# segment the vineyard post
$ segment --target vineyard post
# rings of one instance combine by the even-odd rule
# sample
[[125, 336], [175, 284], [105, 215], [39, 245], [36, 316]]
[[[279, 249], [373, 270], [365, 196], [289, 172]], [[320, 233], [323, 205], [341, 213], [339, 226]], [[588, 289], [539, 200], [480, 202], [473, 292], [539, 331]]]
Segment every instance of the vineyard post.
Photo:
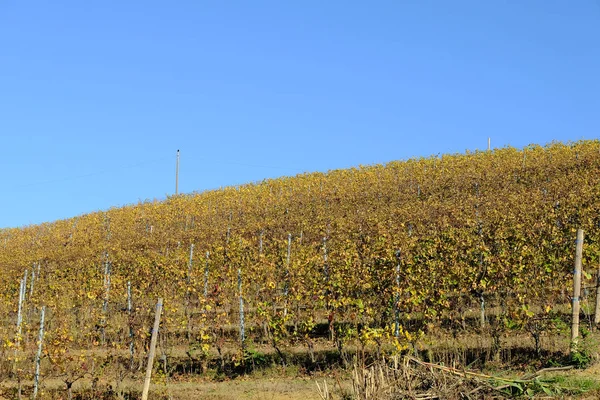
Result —
[[328, 264], [327, 241], [327, 237], [323, 237], [323, 250], [324, 272], [326, 286], [325, 290], [326, 308], [329, 314], [328, 316], [329, 324], [329, 332], [330, 340], [332, 341], [334, 337], [333, 324], [333, 315], [330, 309], [329, 298], [329, 291], [328, 287], [329, 283], [329, 271]]
[[187, 281], [188, 285], [190, 284], [192, 271], [193, 263], [194, 244], [192, 243], [190, 246], [189, 260], [188, 267], [188, 272]]
[[160, 323], [160, 319], [163, 306], [163, 299], [159, 298], [156, 306], [156, 310], [150, 346], [146, 371], [143, 389], [142, 394], [142, 400], [147, 400], [150, 384], [157, 341], [158, 332]]
[[241, 268], [238, 268], [238, 284], [239, 302], [240, 324], [240, 337], [242, 348], [244, 350], [245, 336], [245, 326], [244, 307], [244, 303], [242, 293], [242, 281]]
[[[484, 243], [483, 234], [483, 225], [480, 217], [479, 208], [479, 199], [480, 197], [479, 182], [476, 182], [475, 185], [476, 195], [478, 200], [475, 205], [475, 213], [477, 221], [477, 225], [478, 235], [482, 243]], [[483, 288], [479, 293], [480, 311], [480, 327], [483, 329], [485, 326], [485, 300]], [[479, 255], [479, 270], [484, 272], [483, 263], [483, 255], [481, 252]]]
[[[263, 245], [264, 229], [262, 229], [259, 234], [259, 260], [262, 265], [263, 249]], [[263, 333], [264, 337], [269, 337], [268, 329], [268, 325], [266, 321], [264, 321], [263, 324]]]
[[594, 322], [596, 325], [600, 323], [600, 266], [599, 266], [597, 271], [596, 286], [596, 300], [594, 318]]
[[576, 252], [574, 269], [572, 307], [572, 317], [571, 340], [571, 353], [577, 352], [577, 346], [579, 331], [580, 298], [582, 266], [582, 254], [584, 237], [584, 233], [582, 229], [577, 229]]
[[259, 256], [262, 256], [263, 252], [263, 240], [264, 230], [261, 230], [259, 238]]
[[285, 280], [284, 285], [284, 317], [287, 316], [288, 308], [288, 302], [289, 282], [289, 269], [290, 265], [291, 247], [291, 240], [292, 236], [290, 232], [288, 234], [287, 252], [286, 263]]
[[46, 308], [44, 305], [41, 310], [40, 320], [40, 324], [38, 342], [38, 348], [35, 361], [34, 387], [33, 394], [33, 399], [35, 400], [37, 396], [39, 384], [40, 368], [40, 363], [42, 352], [43, 341], [44, 335], [44, 328], [45, 312]]
[[28, 271], [29, 270], [25, 270], [24, 274], [23, 283], [23, 301], [27, 300], [26, 299], [27, 289]]
[[324, 237], [323, 240], [323, 252], [324, 270], [324, 274], [327, 281], [328, 281], [329, 273], [327, 263], [328, 259], [327, 248], [327, 237]]
[[22, 331], [22, 310], [24, 299], [25, 286], [25, 282], [23, 278], [22, 278], [20, 282], [19, 301], [18, 305], [17, 324], [17, 346], [18, 346], [20, 339]]
[[108, 253], [105, 253], [106, 258], [105, 263], [104, 283], [105, 289], [105, 294], [103, 302], [103, 309], [102, 307], [103, 317], [101, 330], [102, 340], [102, 345], [106, 344], [105, 343], [105, 327], [107, 323], [108, 315], [108, 307], [109, 297], [111, 282], [111, 265], [108, 259]]
[[23, 323], [24, 319], [28, 324], [29, 322], [29, 315], [26, 315], [26, 304], [25, 302], [27, 298], [27, 294], [28, 292], [27, 287], [27, 283], [29, 275], [29, 271], [25, 270], [23, 281], [24, 281], [23, 286], [23, 306], [21, 319], [21, 323]]
[[484, 295], [482, 290], [479, 295], [480, 305], [480, 324], [481, 328], [484, 328], [485, 326], [485, 300]]
[[226, 237], [226, 244], [228, 245], [229, 243], [231, 232], [232, 214], [232, 210], [230, 208], [229, 217], [227, 230]]
[[22, 309], [25, 293], [25, 282], [23, 277], [20, 281], [19, 300], [18, 304], [17, 325], [17, 331], [15, 341], [15, 350], [13, 367], [16, 368], [16, 362], [22, 334]]
[[400, 309], [399, 311], [400, 291], [400, 267], [401, 251], [397, 250], [395, 254], [397, 260], [396, 267], [396, 274], [395, 278], [396, 284], [394, 299], [394, 312], [395, 316], [394, 335], [397, 340], [399, 338], [400, 328], [399, 317]]
[[206, 301], [206, 299], [208, 295], [208, 287], [209, 267], [209, 262], [210, 252], [208, 251], [207, 250], [206, 255], [205, 271], [204, 276], [204, 297]]
[[30, 292], [29, 294], [30, 298], [33, 296], [34, 286], [36, 276], [35, 267], [36, 267], [35, 262], [34, 265], [32, 267], [31, 279], [30, 284]]
[[191, 335], [191, 320], [192, 320], [190, 308], [191, 294], [192, 293], [191, 288], [191, 281], [193, 262], [193, 256], [194, 246], [193, 242], [190, 246], [189, 261], [188, 265], [187, 282], [188, 287], [186, 291], [185, 307], [185, 311], [187, 322], [186, 320], [187, 326], [187, 338], [189, 342]]
[[130, 354], [130, 368], [132, 368], [134, 359], [134, 331], [132, 323], [133, 322], [132, 313], [132, 302], [131, 287], [131, 283], [129, 280], [127, 283], [127, 308], [129, 320], [129, 336], [130, 342], [129, 346]]

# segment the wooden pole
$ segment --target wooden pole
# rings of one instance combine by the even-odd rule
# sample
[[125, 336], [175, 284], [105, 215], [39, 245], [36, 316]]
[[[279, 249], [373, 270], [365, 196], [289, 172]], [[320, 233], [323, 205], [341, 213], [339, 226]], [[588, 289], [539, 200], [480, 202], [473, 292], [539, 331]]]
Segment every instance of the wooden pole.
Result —
[[17, 323], [17, 337], [16, 341], [17, 343], [17, 347], [18, 347], [20, 340], [20, 339], [22, 332], [22, 310], [24, 299], [25, 284], [24, 279], [21, 279], [20, 283], [19, 298], [18, 306]]
[[333, 320], [334, 316], [330, 306], [329, 297], [329, 271], [328, 262], [327, 241], [327, 237], [323, 237], [323, 256], [324, 268], [325, 286], [325, 290], [326, 308], [328, 313], [329, 331], [329, 338], [332, 342], [334, 338], [334, 329]]
[[191, 279], [193, 264], [194, 244], [191, 244], [190, 247], [189, 259], [188, 268], [188, 274], [187, 279], [188, 285], [191, 281]]
[[284, 316], [287, 316], [288, 308], [288, 303], [289, 281], [289, 272], [291, 253], [291, 241], [292, 237], [291, 233], [288, 233], [287, 251], [286, 264], [285, 276], [284, 289]]
[[208, 251], [207, 250], [206, 255], [205, 271], [204, 278], [204, 297], [206, 301], [206, 299], [208, 295], [208, 288], [209, 268], [209, 262], [210, 252]]
[[40, 368], [40, 364], [44, 334], [44, 329], [45, 311], [47, 307], [43, 306], [41, 312], [40, 321], [40, 325], [38, 343], [38, 350], [36, 356], [35, 369], [34, 382], [33, 399], [35, 400], [37, 396], [39, 384]]
[[595, 309], [594, 322], [596, 325], [600, 323], [600, 267], [599, 265], [597, 272], [597, 276], [596, 297], [596, 302]]
[[582, 253], [584, 237], [583, 229], [577, 229], [576, 252], [574, 270], [572, 305], [572, 318], [571, 341], [571, 353], [577, 352], [577, 345], [579, 333], [580, 296], [581, 286], [582, 264]]
[[23, 278], [20, 281], [19, 300], [18, 304], [17, 325], [17, 330], [15, 340], [14, 360], [13, 365], [13, 369], [17, 368], [16, 367], [16, 363], [18, 352], [20, 345], [22, 333], [22, 320], [23, 318], [22, 311], [25, 294], [25, 286], [26, 284]]
[[129, 336], [130, 342], [129, 346], [130, 356], [130, 369], [134, 368], [133, 367], [134, 355], [134, 330], [133, 325], [132, 304], [131, 283], [129, 280], [127, 283], [127, 307], [129, 322]]
[[146, 372], [144, 384], [142, 394], [142, 400], [147, 400], [148, 396], [154, 359], [157, 341], [159, 327], [161, 314], [163, 305], [163, 299], [159, 298], [156, 306], [156, 310], [149, 352]]
[[399, 337], [399, 330], [400, 326], [399, 317], [400, 312], [399, 308], [400, 292], [400, 273], [401, 251], [397, 250], [395, 254], [397, 260], [396, 267], [396, 275], [395, 277], [396, 283], [394, 299], [394, 312], [395, 316], [394, 335], [397, 340]]
[[238, 283], [239, 303], [240, 325], [240, 337], [242, 348], [244, 348], [245, 340], [245, 325], [244, 304], [242, 292], [242, 280], [241, 269], [238, 268]]
[[175, 195], [178, 195], [178, 190], [179, 172], [180, 153], [180, 150], [177, 150], [176, 165], [175, 190]]
[[28, 271], [29, 270], [25, 270], [23, 281], [24, 281], [23, 292], [23, 301], [25, 301], [26, 300], [27, 290]]
[[193, 258], [194, 246], [193, 242], [190, 246], [188, 267], [187, 278], [187, 284], [185, 304], [185, 312], [187, 327], [187, 338], [189, 342], [191, 340], [192, 324], [192, 314], [190, 310], [191, 306], [192, 287], [191, 286], [192, 281], [191, 280], [193, 268]]
[[36, 266], [34, 262], [32, 269], [30, 284], [30, 292], [29, 294], [30, 298], [33, 296], [34, 286], [36, 275], [35, 268]]
[[485, 327], [485, 299], [482, 291], [479, 296], [480, 304], [480, 327], [483, 328]]
[[105, 261], [105, 267], [104, 280], [105, 294], [103, 302], [103, 306], [102, 310], [103, 316], [101, 329], [102, 341], [103, 346], [106, 342], [106, 334], [105, 329], [107, 324], [108, 316], [108, 309], [109, 299], [111, 284], [111, 264], [108, 258], [108, 253], [105, 253], [106, 260]]

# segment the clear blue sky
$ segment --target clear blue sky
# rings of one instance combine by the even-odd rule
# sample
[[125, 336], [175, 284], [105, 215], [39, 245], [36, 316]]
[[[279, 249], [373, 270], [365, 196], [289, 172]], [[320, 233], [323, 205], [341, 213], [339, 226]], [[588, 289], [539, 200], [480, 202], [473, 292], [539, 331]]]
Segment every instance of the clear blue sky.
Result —
[[64, 218], [152, 198], [163, 198], [174, 191], [175, 153], [181, 149], [180, 192], [189, 192], [310, 171], [318, 171], [487, 147], [487, 136], [495, 147], [597, 138], [600, 126], [600, 0], [455, 1], [132, 1], [34, 1], [1, 0], [0, 5], [0, 227], [19, 226]]

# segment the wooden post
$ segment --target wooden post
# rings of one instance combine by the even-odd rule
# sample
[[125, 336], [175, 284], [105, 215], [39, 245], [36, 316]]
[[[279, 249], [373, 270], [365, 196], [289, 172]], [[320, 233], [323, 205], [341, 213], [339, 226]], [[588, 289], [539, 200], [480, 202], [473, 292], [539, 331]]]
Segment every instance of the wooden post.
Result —
[[242, 282], [241, 269], [238, 269], [238, 282], [239, 302], [240, 324], [240, 337], [242, 348], [244, 348], [245, 336], [245, 324], [244, 307], [244, 303], [242, 293]]
[[263, 240], [264, 230], [261, 230], [259, 238], [259, 256], [262, 256], [263, 252]]
[[19, 300], [18, 304], [17, 325], [17, 330], [15, 340], [14, 358], [15, 360], [13, 363], [13, 369], [16, 369], [16, 361], [21, 340], [22, 334], [23, 307], [23, 304], [25, 296], [25, 287], [26, 283], [23, 277], [20, 281]]
[[398, 304], [400, 299], [400, 269], [401, 251], [397, 250], [395, 254], [397, 260], [396, 269], [396, 285], [394, 299], [394, 312], [395, 316], [394, 335], [397, 340], [399, 337], [399, 329], [400, 325], [399, 318], [399, 313], [400, 313]]
[[599, 266], [597, 271], [596, 296], [596, 301], [594, 318], [594, 322], [596, 325], [600, 323], [600, 266]]
[[327, 237], [323, 237], [323, 255], [324, 269], [325, 285], [326, 283], [325, 292], [326, 308], [328, 313], [329, 331], [329, 337], [330, 341], [333, 341], [334, 337], [333, 313], [330, 307], [329, 298], [329, 271], [328, 262], [327, 241]]
[[163, 299], [159, 298], [156, 306], [156, 310], [155, 317], [152, 334], [149, 352], [146, 372], [142, 394], [142, 400], [147, 400], [151, 380], [151, 376], [153, 367], [153, 363], [155, 355], [160, 320], [163, 304]]
[[192, 270], [193, 264], [193, 260], [194, 244], [191, 244], [190, 247], [189, 259], [188, 268], [188, 272], [187, 281], [189, 285], [191, 281]]
[[188, 267], [187, 276], [187, 283], [185, 303], [185, 311], [187, 330], [187, 334], [186, 334], [188, 342], [191, 340], [192, 332], [192, 314], [190, 310], [192, 291], [192, 282], [193, 260], [194, 245], [193, 242], [190, 246]]
[[572, 318], [571, 341], [571, 353], [577, 352], [577, 348], [579, 331], [580, 298], [582, 267], [582, 253], [584, 237], [583, 229], [577, 229], [576, 252], [574, 269], [572, 307]]
[[208, 287], [209, 267], [209, 262], [210, 252], [208, 251], [207, 250], [206, 255], [205, 271], [204, 278], [204, 297], [206, 301], [206, 299], [208, 295]]
[[178, 189], [179, 175], [179, 171], [180, 155], [180, 151], [178, 148], [177, 152], [176, 161], [176, 168], [175, 187], [175, 195], [178, 195], [179, 191]]
[[327, 237], [324, 237], [323, 240], [323, 252], [324, 268], [324, 272], [326, 279], [327, 281], [328, 279], [328, 271], [327, 262], [328, 258], [327, 249]]
[[36, 275], [35, 268], [36, 266], [34, 262], [32, 269], [30, 284], [30, 292], [29, 294], [30, 298], [33, 296], [34, 286]]
[[483, 291], [482, 291], [479, 296], [480, 304], [480, 327], [483, 328], [485, 327], [485, 300], [484, 296]]
[[289, 281], [289, 270], [291, 254], [291, 241], [292, 237], [291, 233], [288, 233], [287, 255], [286, 260], [285, 282], [284, 283], [284, 316], [287, 316], [288, 308], [288, 303]]
[[16, 343], [17, 347], [18, 347], [20, 340], [20, 339], [22, 332], [22, 310], [24, 299], [25, 286], [25, 282], [24, 279], [21, 279], [20, 283], [19, 300], [18, 304], [17, 325], [17, 336]]
[[40, 320], [40, 325], [38, 341], [38, 350], [36, 356], [35, 367], [34, 382], [33, 399], [35, 400], [37, 396], [39, 384], [40, 368], [40, 364], [44, 334], [44, 329], [45, 311], [47, 307], [43, 306], [41, 311]]
[[229, 219], [228, 224], [226, 238], [226, 244], [228, 245], [230, 240], [231, 232], [232, 214], [232, 210], [230, 209], [229, 215]]
[[103, 316], [101, 329], [102, 341], [102, 345], [104, 345], [106, 340], [105, 329], [107, 323], [108, 315], [108, 307], [110, 291], [111, 281], [111, 265], [108, 259], [108, 253], [105, 253], [106, 260], [105, 263], [104, 281], [105, 291], [105, 296], [103, 302], [103, 309], [102, 307]]
[[23, 281], [24, 282], [23, 287], [23, 301], [27, 300], [26, 299], [27, 289], [28, 271], [29, 270], [25, 270]]
[[133, 367], [134, 357], [134, 332], [133, 325], [132, 304], [131, 283], [129, 280], [127, 283], [127, 308], [129, 320], [129, 336], [130, 342], [129, 346], [130, 354], [130, 369], [134, 368]]

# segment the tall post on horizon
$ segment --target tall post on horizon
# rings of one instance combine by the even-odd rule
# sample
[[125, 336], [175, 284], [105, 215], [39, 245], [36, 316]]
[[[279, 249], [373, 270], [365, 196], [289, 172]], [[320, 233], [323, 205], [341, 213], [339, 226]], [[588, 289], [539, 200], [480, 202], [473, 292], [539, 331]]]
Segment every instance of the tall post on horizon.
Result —
[[492, 150], [491, 149], [491, 139], [492, 138], [488, 137], [488, 151]]
[[178, 185], [179, 169], [180, 155], [180, 151], [178, 148], [177, 152], [176, 163], [176, 173], [175, 191], [175, 195], [178, 195]]

